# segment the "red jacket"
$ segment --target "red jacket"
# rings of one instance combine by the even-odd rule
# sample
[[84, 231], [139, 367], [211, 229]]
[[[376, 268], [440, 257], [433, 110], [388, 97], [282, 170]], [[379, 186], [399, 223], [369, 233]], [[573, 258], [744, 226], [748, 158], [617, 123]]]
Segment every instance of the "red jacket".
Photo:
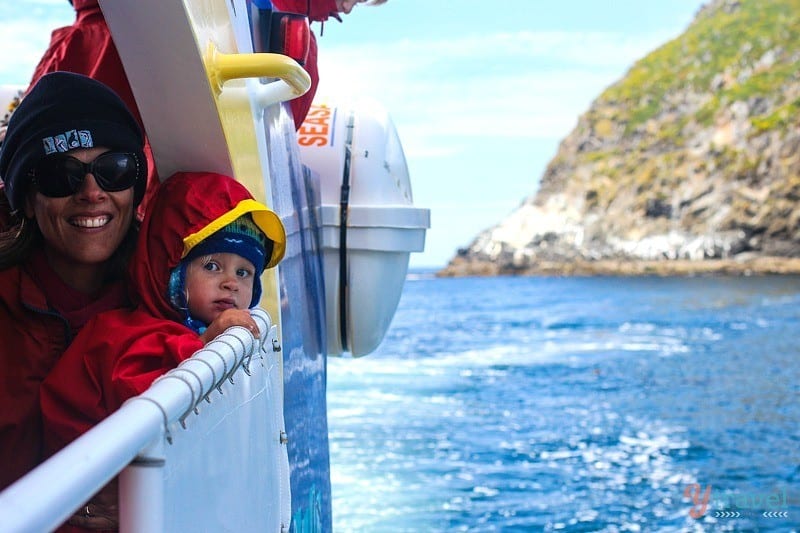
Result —
[[[318, 49], [315, 35], [311, 31], [308, 54], [304, 67], [311, 78], [311, 86], [307, 93], [300, 97], [293, 99], [290, 104], [296, 129], [301, 127], [306, 117], [315, 96], [319, 82], [318, 64]], [[275, 10], [304, 14], [308, 16], [310, 22], [324, 22], [331, 16], [337, 13], [337, 8], [335, 0], [273, 0], [272, 4]]]
[[310, 22], [325, 22], [329, 17], [337, 15], [338, 10], [335, 0], [273, 0], [272, 3], [276, 10], [303, 14], [308, 16]]
[[35, 70], [31, 82], [31, 86], [44, 74], [55, 71], [69, 71], [83, 74], [102, 82], [116, 92], [129, 108], [141, 125], [141, 118], [121, 61], [96, 0], [74, 0], [73, 4], [76, 11], [76, 20], [72, 25], [56, 29], [52, 32], [50, 43]]
[[[42, 459], [42, 427], [39, 399], [40, 385], [56, 363], [72, 339], [74, 332], [81, 324], [73, 323], [72, 329], [66, 318], [54, 310], [43, 287], [48, 285], [33, 276], [33, 261], [0, 272], [0, 363], [0, 491], [36, 466]], [[90, 304], [96, 310], [109, 310], [126, 304], [123, 291], [117, 291]]]
[[168, 301], [167, 290], [170, 273], [179, 262], [184, 249], [183, 238], [196, 232], [232, 209], [241, 200], [252, 197], [244, 187], [230, 179], [221, 187], [218, 175], [210, 173], [179, 173], [166, 180], [160, 187], [142, 224], [136, 251], [129, 268], [129, 285], [132, 297], [139, 295], [136, 310], [118, 310], [98, 315], [85, 326], [42, 385], [41, 404], [46, 434], [45, 451], [49, 455], [63, 447], [121, 406], [124, 401], [145, 391], [158, 376], [171, 369], [203, 347], [203, 343], [197, 333], [179, 323], [181, 317]]

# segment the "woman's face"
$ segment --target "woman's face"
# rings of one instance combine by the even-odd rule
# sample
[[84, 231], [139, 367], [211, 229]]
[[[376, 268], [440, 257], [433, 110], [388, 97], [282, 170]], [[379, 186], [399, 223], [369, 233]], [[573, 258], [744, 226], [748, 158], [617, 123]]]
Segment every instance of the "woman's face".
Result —
[[[99, 187], [92, 174], [87, 174], [79, 190], [70, 196], [59, 198], [47, 197], [32, 188], [25, 205], [25, 213], [28, 218], [35, 218], [44, 239], [44, 248], [52, 267], [58, 272], [63, 273], [79, 266], [104, 266], [122, 242], [130, 227], [135, 213], [133, 187], [117, 192], [108, 192]], [[71, 151], [69, 155], [85, 163], [89, 163], [109, 149], [96, 147]]]

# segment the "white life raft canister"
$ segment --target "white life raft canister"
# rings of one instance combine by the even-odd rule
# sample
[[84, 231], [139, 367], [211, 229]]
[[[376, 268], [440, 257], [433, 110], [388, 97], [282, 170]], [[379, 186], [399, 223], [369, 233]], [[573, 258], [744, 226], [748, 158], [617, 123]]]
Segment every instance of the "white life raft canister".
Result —
[[389, 116], [381, 106], [373, 103], [337, 104], [315, 101], [298, 133], [301, 161], [320, 178], [321, 203], [319, 207], [320, 243], [323, 260], [326, 308], [327, 350], [329, 355], [340, 355], [348, 351], [353, 357], [367, 355], [377, 348], [387, 331], [396, 310], [407, 273], [410, 252], [421, 252], [424, 248], [426, 229], [430, 227], [430, 210], [414, 207], [407, 164], [397, 132]]

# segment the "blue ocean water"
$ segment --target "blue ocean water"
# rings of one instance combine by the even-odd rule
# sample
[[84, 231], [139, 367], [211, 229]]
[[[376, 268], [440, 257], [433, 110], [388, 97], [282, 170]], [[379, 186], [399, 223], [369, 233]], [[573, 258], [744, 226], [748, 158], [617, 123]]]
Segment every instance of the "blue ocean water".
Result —
[[379, 351], [361, 359], [329, 359], [328, 396], [335, 531], [396, 532], [477, 531], [799, 531], [800, 508], [800, 277], [592, 278], [483, 278], [443, 279], [411, 275], [392, 325]]

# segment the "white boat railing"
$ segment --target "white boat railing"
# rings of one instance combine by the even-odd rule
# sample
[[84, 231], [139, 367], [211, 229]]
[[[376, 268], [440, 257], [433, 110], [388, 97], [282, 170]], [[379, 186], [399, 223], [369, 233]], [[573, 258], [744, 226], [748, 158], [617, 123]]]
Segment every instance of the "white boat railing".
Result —
[[53, 531], [90, 498], [120, 472], [120, 530], [125, 531], [230, 530], [289, 530], [288, 464], [283, 419], [283, 395], [277, 330], [264, 310], [252, 311], [261, 332], [259, 341], [244, 327], [231, 327], [191, 357], [157, 380], [145, 393], [126, 402], [120, 409], [18, 481], [0, 493], [0, 529], [4, 532]]

